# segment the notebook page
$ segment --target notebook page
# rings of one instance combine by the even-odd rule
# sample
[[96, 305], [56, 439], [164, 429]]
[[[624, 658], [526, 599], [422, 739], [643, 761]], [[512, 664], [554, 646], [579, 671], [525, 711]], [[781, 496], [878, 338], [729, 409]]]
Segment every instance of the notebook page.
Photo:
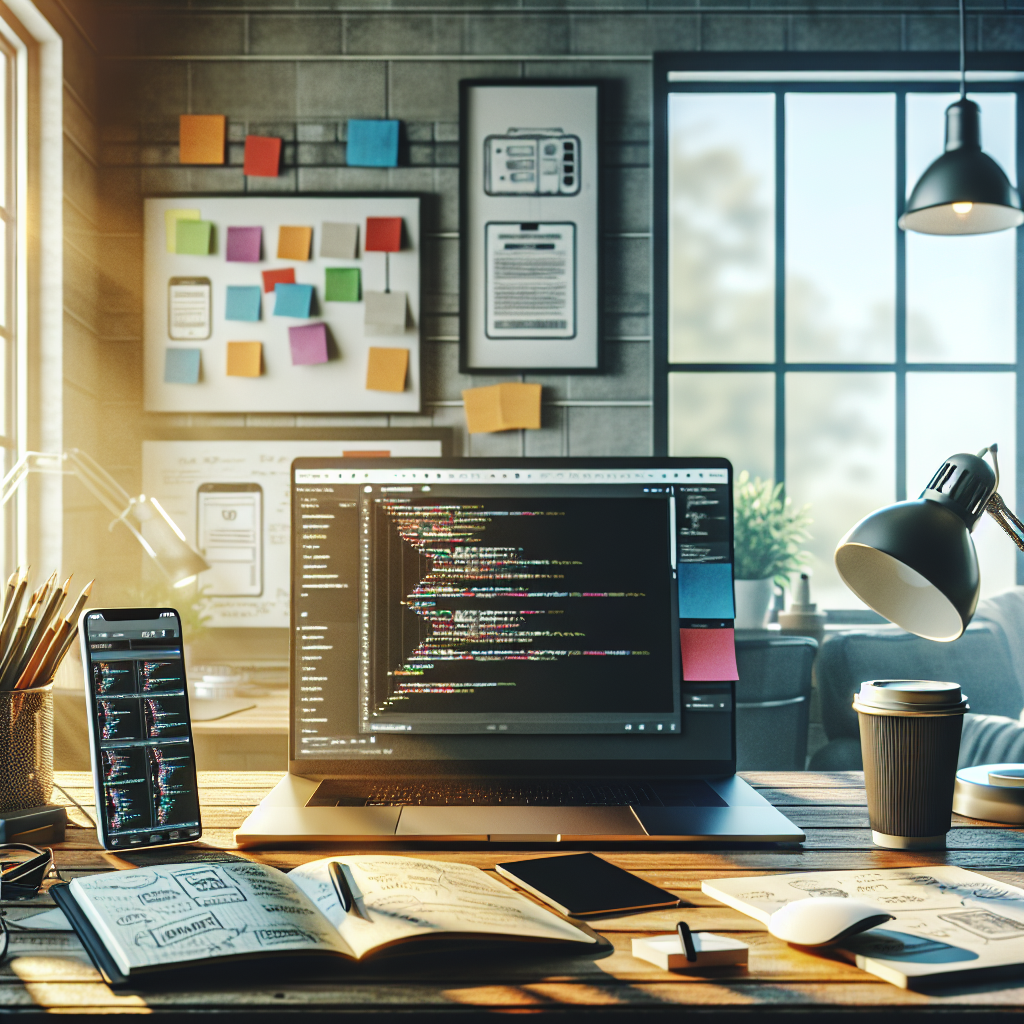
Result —
[[141, 967], [239, 954], [270, 954], [295, 950], [334, 950], [352, 955], [336, 932], [286, 876], [267, 866], [249, 862], [163, 865], [128, 871], [116, 871], [76, 879], [70, 884], [76, 899], [123, 973]]
[[[288, 877], [304, 891], [358, 957], [382, 945], [409, 938], [442, 933], [467, 933], [591, 943], [598, 940], [493, 879], [475, 866], [403, 857], [363, 855], [319, 860], [293, 869]], [[332, 859], [347, 865], [362, 894], [369, 921], [342, 910], [327, 869]]]

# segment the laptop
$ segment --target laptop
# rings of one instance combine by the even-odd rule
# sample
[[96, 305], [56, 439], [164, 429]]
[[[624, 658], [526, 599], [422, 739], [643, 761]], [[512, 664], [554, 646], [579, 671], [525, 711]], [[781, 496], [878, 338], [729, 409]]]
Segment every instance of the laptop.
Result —
[[735, 652], [733, 623], [731, 465], [723, 458], [453, 459], [371, 458], [296, 459], [291, 468], [291, 684], [289, 773], [250, 815], [234, 837], [242, 845], [316, 841], [651, 842], [702, 840], [800, 842], [804, 834], [735, 774]]

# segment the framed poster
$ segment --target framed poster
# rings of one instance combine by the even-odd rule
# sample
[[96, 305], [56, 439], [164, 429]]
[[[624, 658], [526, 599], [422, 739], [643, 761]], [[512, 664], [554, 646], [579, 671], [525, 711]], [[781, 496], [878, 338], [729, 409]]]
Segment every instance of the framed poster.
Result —
[[460, 371], [470, 373], [522, 372], [581, 373], [601, 371], [601, 354], [598, 291], [600, 264], [598, 127], [599, 83], [532, 81], [523, 82], [463, 80], [460, 84], [460, 167], [461, 327]]

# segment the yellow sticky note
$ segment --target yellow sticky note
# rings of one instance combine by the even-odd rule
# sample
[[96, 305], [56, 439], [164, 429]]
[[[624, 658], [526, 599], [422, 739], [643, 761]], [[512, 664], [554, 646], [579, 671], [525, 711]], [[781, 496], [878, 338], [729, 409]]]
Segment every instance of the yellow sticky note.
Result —
[[221, 165], [225, 163], [226, 115], [179, 115], [179, 163], [184, 164]]
[[488, 387], [469, 389], [462, 392], [469, 433], [482, 433], [518, 429], [541, 429], [541, 384], [504, 383]]
[[380, 347], [369, 347], [369, 354], [366, 385], [367, 390], [394, 392], [404, 391], [409, 361], [409, 350], [404, 348]]
[[176, 253], [176, 237], [177, 221], [182, 220], [199, 220], [201, 216], [199, 210], [187, 209], [170, 209], [165, 211], [166, 251], [170, 253]]
[[257, 377], [261, 375], [262, 369], [262, 343], [257, 341], [236, 341], [227, 343], [227, 368], [226, 372], [228, 376]]
[[279, 233], [277, 258], [304, 261], [308, 261], [310, 256], [312, 233], [312, 227], [288, 226], [280, 226]]

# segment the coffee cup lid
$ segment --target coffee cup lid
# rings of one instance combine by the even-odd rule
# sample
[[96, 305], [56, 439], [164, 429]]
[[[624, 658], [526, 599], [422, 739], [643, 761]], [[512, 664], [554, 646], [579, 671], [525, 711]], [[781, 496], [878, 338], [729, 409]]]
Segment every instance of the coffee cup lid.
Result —
[[874, 680], [862, 683], [857, 699], [859, 703], [871, 707], [926, 711], [958, 707], [964, 700], [959, 683], [925, 680]]

